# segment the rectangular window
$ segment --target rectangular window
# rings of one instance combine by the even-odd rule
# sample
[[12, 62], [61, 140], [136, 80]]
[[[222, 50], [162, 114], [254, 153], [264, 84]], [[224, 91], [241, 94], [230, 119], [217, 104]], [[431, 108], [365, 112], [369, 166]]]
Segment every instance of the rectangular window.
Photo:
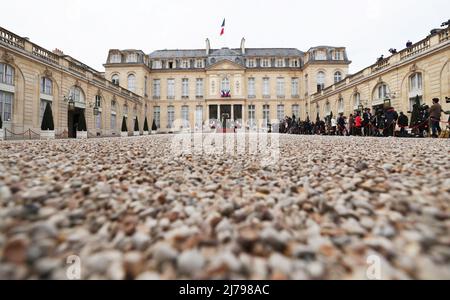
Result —
[[268, 105], [263, 105], [263, 127], [267, 127], [270, 122], [270, 106]]
[[200, 130], [203, 129], [203, 106], [199, 105], [196, 108], [195, 120], [195, 124], [196, 130]]
[[299, 67], [299, 60], [297, 59], [291, 59], [290, 62], [290, 67], [295, 68]]
[[183, 60], [181, 66], [183, 69], [188, 69], [189, 67], [189, 60]]
[[167, 83], [167, 87], [168, 91], [167, 92], [167, 98], [170, 99], [174, 99], [175, 97], [175, 79], [168, 79]]
[[98, 130], [102, 128], [101, 123], [102, 120], [101, 116], [101, 112], [98, 112], [98, 115], [95, 116], [96, 120], [96, 127]]
[[111, 56], [110, 63], [121, 63], [121, 55], [119, 54], [112, 54]]
[[159, 79], [154, 79], [153, 82], [153, 98], [159, 99], [161, 96], [161, 80]]
[[41, 78], [40, 92], [43, 94], [50, 95], [52, 95], [52, 81], [48, 78], [45, 77]]
[[249, 78], [248, 81], [248, 97], [251, 98], [255, 98], [256, 94], [255, 82], [255, 78]]
[[284, 105], [278, 105], [277, 108], [277, 119], [280, 121], [284, 119], [285, 117], [285, 109]]
[[145, 77], [144, 82], [144, 94], [147, 98], [148, 94], [148, 79], [149, 78]]
[[281, 68], [285, 66], [285, 62], [284, 59], [280, 58], [281, 59], [277, 59], [276, 62], [276, 67]]
[[278, 78], [277, 79], [277, 97], [280, 98], [284, 98], [285, 96], [285, 83], [284, 78], [280, 78], [282, 77]]
[[189, 79], [185, 78], [183, 78], [182, 81], [182, 98], [189, 98]]
[[270, 97], [270, 83], [269, 78], [265, 77], [264, 79], [263, 77], [263, 97], [267, 98]]
[[167, 128], [171, 129], [172, 127], [173, 129], [175, 118], [175, 111], [174, 106], [169, 106], [168, 109], [168, 121]]
[[248, 114], [249, 126], [252, 127], [256, 126], [256, 109], [255, 105], [249, 105], [248, 108]]
[[254, 68], [256, 65], [256, 63], [254, 59], [248, 59], [247, 62], [247, 67], [250, 68]]
[[334, 54], [334, 60], [341, 60], [341, 52], [339, 51], [335, 51]]
[[127, 63], [136, 63], [137, 61], [137, 54], [135, 53], [131, 54], [128, 54], [127, 57]]
[[265, 68], [270, 67], [270, 60], [268, 59], [262, 59], [261, 66]]
[[0, 115], [2, 118], [2, 122], [7, 122], [11, 121], [12, 113], [12, 108], [13, 98], [14, 94], [6, 92], [0, 91]]
[[155, 69], [160, 69], [162, 68], [162, 64], [161, 61], [152, 61], [152, 68]]
[[204, 65], [203, 60], [198, 59], [197, 61], [196, 59], [196, 68], [204, 68]]
[[300, 116], [300, 109], [299, 105], [295, 104], [296, 105], [292, 105], [292, 112], [293, 116], [294, 116], [298, 119]]
[[14, 69], [10, 66], [5, 64], [1, 64], [0, 62], [0, 83], [2, 83], [10, 85], [14, 85]]
[[297, 78], [292, 78], [291, 85], [291, 94], [293, 98], [298, 98], [299, 96], [299, 79]]
[[48, 102], [51, 106], [52, 104], [52, 102], [47, 100], [41, 99], [40, 106], [40, 123], [38, 124], [42, 124], [42, 122], [44, 114], [47, 104]]
[[182, 116], [182, 120], [183, 128], [188, 128], [190, 127], [189, 120], [189, 107], [185, 105], [186, 106], [182, 106], [182, 110], [181, 112]]
[[111, 122], [110, 127], [111, 131], [115, 131], [116, 129], [116, 114], [111, 114], [110, 124]]
[[196, 81], [196, 97], [199, 98], [203, 98], [204, 90], [203, 79], [201, 78], [197, 78]]
[[161, 107], [158, 106], [154, 107], [154, 114], [153, 118], [155, 122], [156, 127], [159, 129], [160, 127], [160, 108]]

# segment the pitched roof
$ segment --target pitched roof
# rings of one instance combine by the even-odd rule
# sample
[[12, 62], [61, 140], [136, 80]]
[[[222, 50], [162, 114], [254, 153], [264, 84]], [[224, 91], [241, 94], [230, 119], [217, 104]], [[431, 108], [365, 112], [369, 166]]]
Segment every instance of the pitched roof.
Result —
[[[149, 55], [150, 59], [159, 59], [182, 58], [203, 58], [207, 57], [205, 49], [178, 49], [174, 50], [158, 50], [153, 52]], [[261, 56], [259, 57], [270, 56], [272, 57], [277, 56], [281, 56], [285, 57], [294, 56], [302, 56], [305, 54], [303, 52], [297, 49], [293, 48], [246, 48], [245, 56]], [[243, 55], [240, 48], [233, 49], [223, 48], [221, 49], [211, 49], [210, 56], [224, 56], [235, 55], [239, 56]]]

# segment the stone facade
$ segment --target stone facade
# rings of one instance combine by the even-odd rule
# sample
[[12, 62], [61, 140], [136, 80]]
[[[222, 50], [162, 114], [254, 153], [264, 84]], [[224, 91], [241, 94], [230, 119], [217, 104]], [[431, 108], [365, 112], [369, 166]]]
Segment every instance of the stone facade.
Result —
[[[118, 79], [120, 85], [129, 89], [133, 88], [142, 96], [147, 96], [151, 103], [152, 111], [160, 132], [176, 132], [184, 130], [192, 130], [209, 129], [211, 124], [222, 118], [224, 113], [244, 127], [266, 127], [268, 122], [273, 123], [282, 115], [301, 115], [302, 105], [311, 94], [333, 83], [337, 74], [339, 81], [348, 74], [348, 60], [345, 48], [324, 46], [312, 48], [305, 53], [293, 48], [273, 48], [265, 49], [245, 48], [245, 41], [243, 38], [240, 48], [232, 49], [227, 48], [211, 49], [207, 39], [205, 49], [189, 50], [160, 50], [147, 55], [138, 50], [110, 50], [105, 68], [105, 77], [111, 80]], [[318, 88], [315, 80], [317, 72], [323, 72], [323, 84]], [[310, 73], [314, 80], [307, 81], [304, 76]]]
[[450, 104], [445, 102], [445, 98], [450, 96], [450, 41], [449, 37], [450, 27], [438, 31], [419, 42], [389, 57], [385, 58], [357, 73], [346, 78], [340, 82], [328, 87], [319, 93], [313, 94], [305, 104], [310, 114], [315, 117], [318, 112], [321, 117], [331, 111], [335, 113], [342, 112], [347, 116], [352, 113], [360, 106], [375, 109], [383, 107], [385, 101], [396, 109], [410, 116], [408, 112], [412, 110], [412, 103], [418, 95], [423, 103], [431, 105], [433, 98], [439, 98], [444, 110], [449, 112]]
[[[129, 135], [133, 133], [135, 117], [138, 121], [142, 133], [145, 117], [150, 128], [154, 119], [160, 133], [210, 129], [212, 124], [223, 118], [225, 114], [244, 128], [265, 127], [283, 117], [294, 115], [314, 119], [318, 113], [322, 119], [326, 114], [343, 112], [346, 116], [363, 107], [378, 108], [388, 102], [399, 111], [409, 112], [411, 100], [418, 96], [426, 103], [430, 104], [433, 97], [440, 98], [445, 110], [450, 110], [444, 99], [450, 96], [450, 52], [449, 27], [437, 30], [423, 40], [354, 74], [348, 74], [349, 61], [345, 48], [325, 46], [314, 47], [305, 52], [292, 48], [246, 48], [244, 38], [239, 48], [212, 49], [207, 39], [205, 49], [183, 50], [160, 50], [147, 54], [140, 50], [110, 50], [103, 74], [60, 52], [51, 52], [0, 27], [0, 108], [5, 130], [17, 133], [30, 129], [34, 132], [39, 132], [44, 104], [48, 102], [52, 105], [56, 134], [72, 133], [74, 125], [74, 113], [68, 110], [68, 96], [76, 96], [76, 113], [84, 113], [89, 134], [93, 136], [119, 135], [123, 116], [127, 117]], [[99, 115], [93, 113], [98, 107]]]
[[[87, 66], [73, 58], [58, 51], [51, 52], [44, 49], [24, 38], [18, 36], [0, 27], [0, 113], [2, 113], [3, 127], [12, 135], [21, 133], [30, 130], [38, 136], [41, 128], [42, 111], [47, 102], [51, 103], [56, 135], [75, 137], [74, 123], [79, 114], [84, 113], [89, 136], [105, 136], [120, 135], [122, 117], [128, 109], [128, 129], [131, 136], [133, 129], [133, 119], [136, 114], [142, 130], [146, 107], [148, 107], [145, 98], [133, 93], [106, 80], [103, 74]], [[75, 110], [69, 110], [68, 104], [70, 95], [75, 101]], [[98, 107], [99, 115], [94, 114], [94, 107]]]

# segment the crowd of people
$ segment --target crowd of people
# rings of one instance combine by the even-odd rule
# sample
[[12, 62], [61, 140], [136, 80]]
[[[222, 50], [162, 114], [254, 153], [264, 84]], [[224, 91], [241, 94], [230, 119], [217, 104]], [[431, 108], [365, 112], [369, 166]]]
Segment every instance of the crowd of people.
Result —
[[332, 113], [328, 116], [322, 119], [318, 115], [315, 121], [311, 121], [308, 116], [304, 122], [295, 116], [287, 117], [278, 124], [278, 132], [288, 134], [317, 135], [363, 136], [379, 136], [390, 137], [394, 136], [405, 137], [423, 137], [428, 135], [431, 129], [433, 138], [441, 135], [442, 130], [440, 125], [442, 113], [450, 114], [443, 111], [439, 103], [439, 99], [435, 98], [431, 107], [415, 103], [411, 118], [402, 112], [399, 113], [392, 107], [384, 109], [379, 109], [373, 112], [369, 107], [360, 111], [356, 111], [348, 117], [341, 113], [336, 117]]

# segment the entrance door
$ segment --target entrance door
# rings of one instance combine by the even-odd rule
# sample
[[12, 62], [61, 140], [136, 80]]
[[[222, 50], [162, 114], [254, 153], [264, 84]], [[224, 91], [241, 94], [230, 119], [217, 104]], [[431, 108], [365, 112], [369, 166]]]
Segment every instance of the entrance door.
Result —
[[68, 129], [69, 135], [68, 133], [69, 138], [77, 138], [76, 132], [77, 134], [77, 128], [80, 121], [80, 118], [84, 112], [84, 109], [79, 108], [75, 108], [75, 109], [71, 111], [69, 109], [68, 114]]

